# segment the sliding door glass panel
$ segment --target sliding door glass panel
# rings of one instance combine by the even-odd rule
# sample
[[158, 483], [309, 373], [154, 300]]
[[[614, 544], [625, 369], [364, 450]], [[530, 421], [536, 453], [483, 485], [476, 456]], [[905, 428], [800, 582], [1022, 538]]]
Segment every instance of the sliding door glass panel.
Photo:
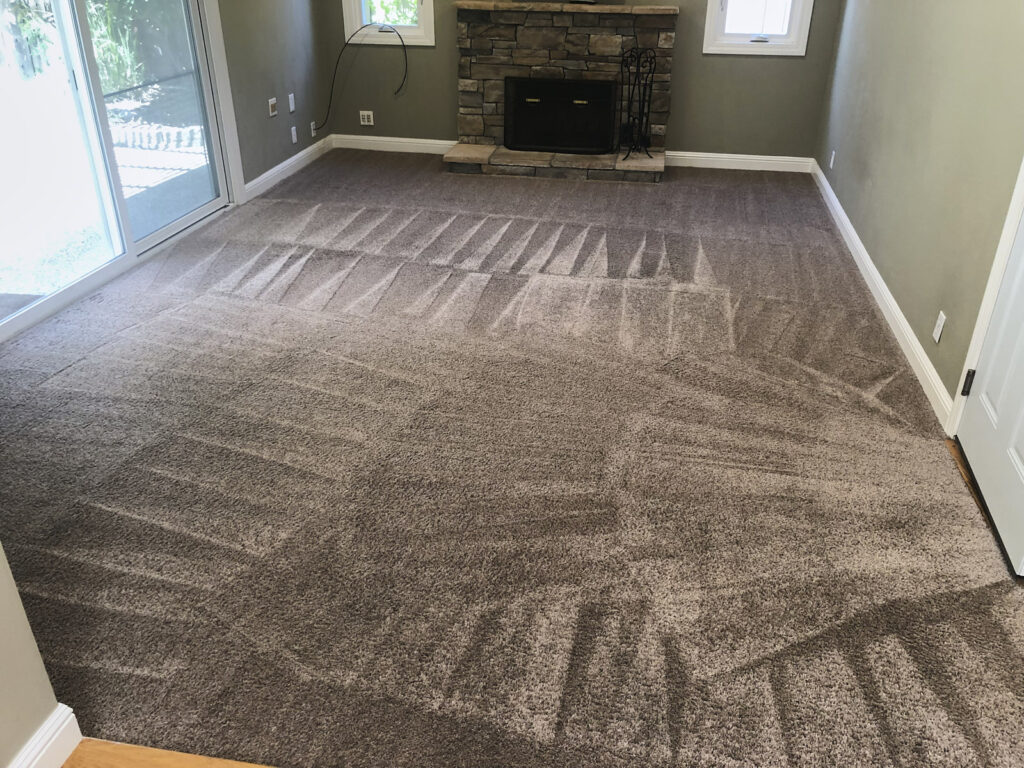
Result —
[[188, 0], [85, 0], [87, 22], [113, 146], [113, 152], [132, 238], [137, 241], [171, 224], [220, 196], [217, 172], [210, 148], [211, 134]]
[[0, 117], [0, 319], [86, 275], [121, 253], [119, 236], [111, 233], [105, 173], [97, 174], [92, 160], [97, 154], [86, 129], [68, 59], [61, 21], [51, 0], [0, 0], [0, 100], [5, 106]]

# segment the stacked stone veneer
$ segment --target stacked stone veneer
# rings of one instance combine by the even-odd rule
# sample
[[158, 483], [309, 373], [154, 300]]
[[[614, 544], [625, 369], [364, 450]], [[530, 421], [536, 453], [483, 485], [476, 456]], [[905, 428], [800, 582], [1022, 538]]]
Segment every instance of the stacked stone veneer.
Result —
[[654, 48], [658, 57], [654, 76], [651, 121], [653, 147], [663, 147], [670, 109], [671, 65], [678, 8], [674, 6], [604, 5], [456, 0], [459, 50], [459, 143], [502, 145], [504, 138], [504, 78], [508, 76], [565, 79], [618, 80], [622, 52], [634, 46]]

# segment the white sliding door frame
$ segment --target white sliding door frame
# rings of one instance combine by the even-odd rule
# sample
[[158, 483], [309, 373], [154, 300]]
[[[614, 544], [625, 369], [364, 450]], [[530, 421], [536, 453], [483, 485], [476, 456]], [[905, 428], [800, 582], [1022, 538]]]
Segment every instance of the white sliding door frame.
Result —
[[89, 75], [81, 50], [75, 15], [70, 1], [54, 0], [53, 5], [55, 20], [74, 92], [75, 108], [89, 153], [89, 163], [93, 173], [93, 181], [102, 210], [104, 227], [115, 259], [125, 253], [127, 246], [118, 221], [118, 211], [104, 162], [105, 150], [104, 140], [100, 132], [100, 122], [94, 108], [91, 93], [82, 93], [83, 89], [88, 89]]
[[116, 213], [116, 220], [123, 246], [122, 254], [118, 258], [133, 257], [137, 254], [129, 220], [126, 211], [126, 202], [114, 153], [114, 146], [103, 98], [103, 92], [88, 25], [85, 0], [67, 0], [72, 26], [69, 31], [73, 36], [78, 49], [76, 58], [82, 63], [86, 80], [78, 86], [79, 98], [85, 104], [95, 122], [95, 129], [98, 133], [101, 151], [105, 161], [98, 171], [107, 181]]
[[241, 204], [247, 201], [244, 176], [235, 110], [233, 105], [231, 83], [220, 8], [220, 0], [197, 0], [200, 7], [199, 19], [203, 37], [202, 51], [206, 56], [210, 73], [209, 82], [212, 88], [212, 98], [219, 121], [222, 162], [230, 203]]
[[998, 298], [1024, 213], [1024, 161], [1022, 161], [1002, 233], [996, 252], [983, 299], [965, 361], [957, 387], [949, 420], [945, 426], [948, 434], [956, 435], [961, 425], [967, 398], [962, 395], [963, 384], [969, 371], [977, 368], [990, 327]]

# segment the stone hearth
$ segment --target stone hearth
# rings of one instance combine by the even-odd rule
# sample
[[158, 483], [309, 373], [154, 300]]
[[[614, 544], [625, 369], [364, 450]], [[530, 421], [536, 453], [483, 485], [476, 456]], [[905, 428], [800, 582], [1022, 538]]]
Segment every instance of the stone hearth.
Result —
[[[651, 181], [659, 180], [664, 167], [664, 152], [652, 152], [654, 159], [634, 154], [627, 162], [619, 156], [565, 155], [550, 153], [517, 152], [513, 158], [504, 146], [505, 77], [601, 80], [618, 80], [622, 52], [634, 46], [655, 49], [657, 59], [653, 85], [651, 119], [652, 147], [663, 149], [670, 110], [672, 56], [678, 7], [653, 5], [590, 5], [578, 3], [494, 2], [487, 0], [456, 0], [459, 51], [459, 144], [445, 159], [454, 171]], [[484, 145], [475, 155], [466, 145]]]
[[643, 153], [634, 153], [626, 158], [625, 153], [597, 155], [518, 151], [492, 145], [459, 143], [443, 157], [450, 171], [462, 173], [482, 173], [498, 175], [533, 176], [551, 178], [646, 182], [660, 182], [665, 166], [665, 158], [663, 150], [651, 150], [651, 158]]

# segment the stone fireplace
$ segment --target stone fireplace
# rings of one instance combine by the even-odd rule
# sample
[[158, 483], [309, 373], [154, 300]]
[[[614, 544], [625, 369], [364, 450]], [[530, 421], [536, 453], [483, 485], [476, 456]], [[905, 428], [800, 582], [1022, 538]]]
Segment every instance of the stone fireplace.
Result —
[[[452, 171], [465, 172], [644, 181], [659, 181], [664, 167], [664, 140], [670, 112], [671, 65], [678, 7], [651, 5], [590, 5], [579, 3], [505, 2], [486, 0], [456, 0], [459, 51], [459, 144], [444, 157]], [[566, 152], [518, 152], [506, 148], [506, 78], [616, 82], [619, 78], [622, 53], [632, 47], [653, 48], [657, 56], [651, 101], [652, 156], [635, 152], [627, 159], [617, 153], [597, 155]]]

